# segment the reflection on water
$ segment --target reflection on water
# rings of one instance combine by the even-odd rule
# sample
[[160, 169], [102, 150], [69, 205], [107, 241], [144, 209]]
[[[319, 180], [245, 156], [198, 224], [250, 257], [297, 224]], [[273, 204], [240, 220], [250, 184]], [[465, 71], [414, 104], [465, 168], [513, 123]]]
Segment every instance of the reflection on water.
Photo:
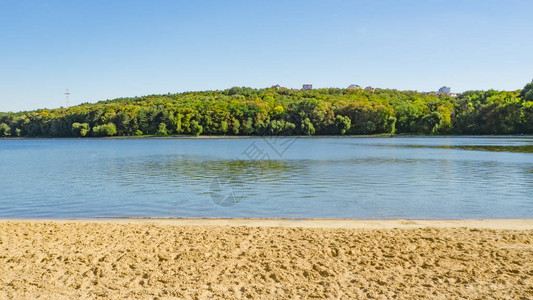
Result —
[[533, 138], [339, 138], [300, 138], [284, 154], [261, 160], [243, 158], [241, 154], [252, 142], [260, 146], [261, 139], [45, 139], [0, 140], [0, 184], [0, 217], [57, 218], [127, 217], [273, 217], [343, 218], [530, 218], [533, 214], [533, 158], [532, 154]]
[[531, 153], [533, 153], [533, 145], [399, 145], [396, 147], [415, 148], [423, 148], [446, 149], [456, 149], [461, 150], [480, 151], [503, 152]]

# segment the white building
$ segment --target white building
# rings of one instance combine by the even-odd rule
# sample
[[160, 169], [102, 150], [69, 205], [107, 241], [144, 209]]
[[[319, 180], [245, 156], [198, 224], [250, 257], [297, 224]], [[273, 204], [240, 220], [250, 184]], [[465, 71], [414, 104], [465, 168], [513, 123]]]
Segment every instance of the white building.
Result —
[[444, 86], [442, 87], [438, 90], [438, 93], [447, 94], [449, 94], [451, 92], [451, 88], [449, 87]]
[[358, 90], [362, 88], [360, 86], [355, 84], [352, 84], [346, 88], [349, 90]]

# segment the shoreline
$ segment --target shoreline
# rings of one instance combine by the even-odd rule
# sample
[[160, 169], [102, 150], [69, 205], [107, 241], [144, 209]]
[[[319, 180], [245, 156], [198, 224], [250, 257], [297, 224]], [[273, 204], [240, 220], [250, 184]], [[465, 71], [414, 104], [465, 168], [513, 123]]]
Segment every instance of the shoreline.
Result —
[[352, 138], [356, 139], [361, 138], [533, 138], [532, 134], [493, 135], [450, 135], [400, 134], [377, 134], [373, 135], [300, 135], [202, 135], [198, 136], [188, 135], [175, 135], [161, 136], [153, 135], [129, 136], [87, 137], [49, 137], [43, 136], [9, 137], [0, 137], [0, 140], [40, 139], [73, 139], [77, 140], [110, 139], [261, 139], [266, 137], [287, 138], [323, 139], [324, 138]]
[[404, 229], [427, 228], [460, 228], [483, 229], [528, 230], [533, 230], [533, 219], [272, 219], [250, 218], [103, 218], [101, 219], [0, 219], [0, 224], [9, 223], [32, 223], [65, 224], [69, 223], [82, 224], [126, 224], [149, 225], [192, 226], [232, 226], [261, 227], [300, 228], [320, 228], [343, 229]]

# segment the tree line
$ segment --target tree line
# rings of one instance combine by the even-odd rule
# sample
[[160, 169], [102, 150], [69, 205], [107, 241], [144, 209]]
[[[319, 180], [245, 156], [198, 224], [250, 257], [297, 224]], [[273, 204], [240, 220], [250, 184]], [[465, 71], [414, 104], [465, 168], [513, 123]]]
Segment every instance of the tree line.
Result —
[[46, 109], [14, 113], [0, 113], [0, 137], [98, 137], [102, 136], [179, 135], [332, 135], [411, 134], [533, 134], [533, 82], [526, 85], [523, 90], [511, 91], [468, 91], [456, 97], [408, 91], [377, 89], [373, 91], [329, 88], [306, 91], [274, 88], [258, 89], [235, 87], [221, 91], [188, 92], [176, 94], [155, 95], [109, 100], [92, 104], [86, 103], [68, 108]]

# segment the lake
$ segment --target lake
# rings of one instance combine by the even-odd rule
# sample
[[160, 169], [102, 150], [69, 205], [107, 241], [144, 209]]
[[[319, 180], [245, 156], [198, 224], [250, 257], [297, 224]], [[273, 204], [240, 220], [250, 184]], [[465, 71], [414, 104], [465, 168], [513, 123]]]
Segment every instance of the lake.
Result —
[[405, 218], [428, 219], [485, 218], [531, 218], [533, 214], [533, 137], [373, 137], [271, 138], [137, 138], [95, 139], [0, 139], [0, 218], [86, 218], [119, 217], [330, 218]]

